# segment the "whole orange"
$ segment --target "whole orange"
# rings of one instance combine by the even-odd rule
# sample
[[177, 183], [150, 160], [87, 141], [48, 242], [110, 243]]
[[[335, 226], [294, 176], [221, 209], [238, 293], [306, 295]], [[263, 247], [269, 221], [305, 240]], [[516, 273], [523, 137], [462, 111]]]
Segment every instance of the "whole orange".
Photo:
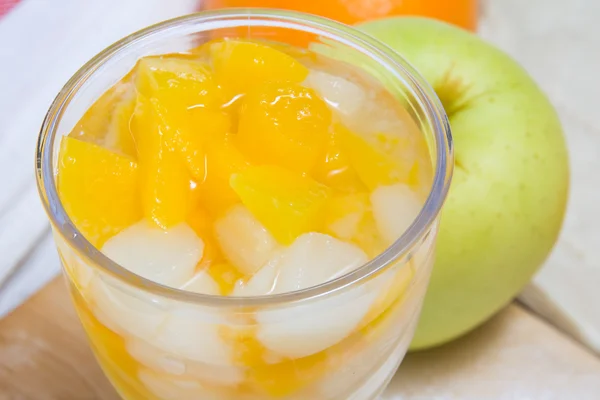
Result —
[[202, 2], [202, 9], [211, 9], [231, 7], [265, 7], [292, 10], [310, 13], [322, 16], [348, 24], [353, 24], [369, 20], [398, 15], [424, 16], [441, 20], [475, 32], [477, 25], [477, 18], [478, 0], [206, 0]]

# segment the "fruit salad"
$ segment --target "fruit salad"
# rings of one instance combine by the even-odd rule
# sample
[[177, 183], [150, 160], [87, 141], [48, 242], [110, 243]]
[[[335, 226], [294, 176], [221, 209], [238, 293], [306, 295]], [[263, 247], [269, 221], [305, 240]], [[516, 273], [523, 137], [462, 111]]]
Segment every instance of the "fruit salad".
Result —
[[[59, 145], [56, 178], [59, 196], [67, 215], [87, 241], [115, 263], [139, 277], [136, 287], [84, 260], [57, 234], [57, 240], [77, 309], [100, 365], [125, 399], [256, 399], [367, 400], [380, 392], [405, 353], [423, 296], [431, 262], [432, 234], [417, 245], [409, 255], [354, 284], [307, 298], [277, 301], [283, 295], [321, 285], [353, 272], [385, 251], [409, 227], [421, 209], [432, 183], [432, 163], [426, 142], [410, 112], [380, 84], [352, 66], [307, 51], [265, 41], [226, 38], [213, 40], [187, 52], [139, 58], [132, 70], [94, 102]], [[173, 298], [143, 287], [148, 280], [191, 296]], [[219, 296], [233, 299], [226, 305], [210, 302]], [[271, 295], [272, 302], [255, 303], [252, 299]]]

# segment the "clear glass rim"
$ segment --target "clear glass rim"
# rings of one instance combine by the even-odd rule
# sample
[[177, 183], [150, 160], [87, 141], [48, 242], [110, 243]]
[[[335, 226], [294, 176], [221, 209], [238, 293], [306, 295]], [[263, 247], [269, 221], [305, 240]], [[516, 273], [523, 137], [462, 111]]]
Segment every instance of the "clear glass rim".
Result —
[[[211, 306], [242, 307], [256, 307], [309, 300], [343, 290], [361, 282], [407, 254], [417, 241], [428, 233], [440, 212], [448, 192], [453, 168], [453, 147], [450, 129], [444, 109], [434, 91], [409, 63], [387, 46], [370, 36], [343, 24], [317, 16], [297, 12], [257, 8], [239, 8], [200, 12], [164, 21], [136, 32], [116, 42], [98, 54], [79, 69], [64, 86], [54, 100], [43, 121], [36, 147], [36, 177], [39, 193], [46, 211], [52, 224], [73, 250], [86, 261], [135, 288], [174, 300]], [[154, 35], [186, 25], [208, 24], [213, 28], [226, 28], [238, 26], [253, 20], [261, 21], [258, 26], [285, 27], [310, 32], [354, 46], [366, 51], [407, 86], [419, 103], [434, 134], [436, 155], [435, 173], [430, 192], [419, 214], [407, 230], [386, 250], [357, 269], [335, 279], [301, 290], [279, 294], [251, 297], [233, 297], [209, 295], [194, 293], [162, 285], [133, 273], [108, 258], [91, 244], [77, 229], [67, 214], [59, 198], [56, 187], [53, 160], [53, 145], [62, 114], [79, 88], [109, 59], [126, 48]], [[230, 20], [230, 26], [223, 23]]]

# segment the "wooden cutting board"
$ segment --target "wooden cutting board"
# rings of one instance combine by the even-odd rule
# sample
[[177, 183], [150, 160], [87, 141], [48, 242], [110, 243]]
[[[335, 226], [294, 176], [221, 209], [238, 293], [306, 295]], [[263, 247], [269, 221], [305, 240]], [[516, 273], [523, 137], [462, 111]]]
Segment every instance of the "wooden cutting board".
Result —
[[[432, 350], [409, 355], [382, 400], [419, 399], [545, 399], [566, 399], [591, 400], [600, 398], [600, 360], [573, 341], [518, 305], [513, 304], [488, 323], [469, 335], [448, 345]], [[69, 298], [62, 278], [57, 278], [22, 306], [0, 322], [0, 400], [64, 400], [91, 399], [114, 400], [118, 398], [93, 358]]]

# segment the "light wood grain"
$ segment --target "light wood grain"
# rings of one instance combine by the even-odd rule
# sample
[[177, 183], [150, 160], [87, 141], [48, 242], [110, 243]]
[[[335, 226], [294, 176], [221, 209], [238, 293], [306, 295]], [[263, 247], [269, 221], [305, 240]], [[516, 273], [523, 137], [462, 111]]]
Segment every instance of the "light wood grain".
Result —
[[19, 308], [0, 322], [0, 400], [30, 399], [43, 400], [91, 399], [106, 400], [118, 398], [97, 364], [86, 341], [85, 335], [72, 305], [62, 277], [58, 277]]
[[600, 399], [600, 360], [585, 348], [518, 305], [511, 305], [488, 323], [466, 336], [445, 346], [433, 350], [408, 355], [388, 391], [389, 395], [383, 400], [415, 399], [458, 400], [479, 400], [483, 399], [506, 400], [517, 400], [534, 399], [538, 400], [565, 399], [592, 400]]
[[[464, 338], [441, 348], [409, 355], [382, 400], [419, 399], [567, 399], [590, 400], [600, 398], [600, 360], [576, 343], [520, 307], [512, 304], [490, 322]], [[68, 400], [72, 399], [117, 400], [117, 396], [97, 365], [89, 348], [72, 306], [63, 279], [59, 278], [52, 282], [21, 307], [0, 322], [0, 400]]]

